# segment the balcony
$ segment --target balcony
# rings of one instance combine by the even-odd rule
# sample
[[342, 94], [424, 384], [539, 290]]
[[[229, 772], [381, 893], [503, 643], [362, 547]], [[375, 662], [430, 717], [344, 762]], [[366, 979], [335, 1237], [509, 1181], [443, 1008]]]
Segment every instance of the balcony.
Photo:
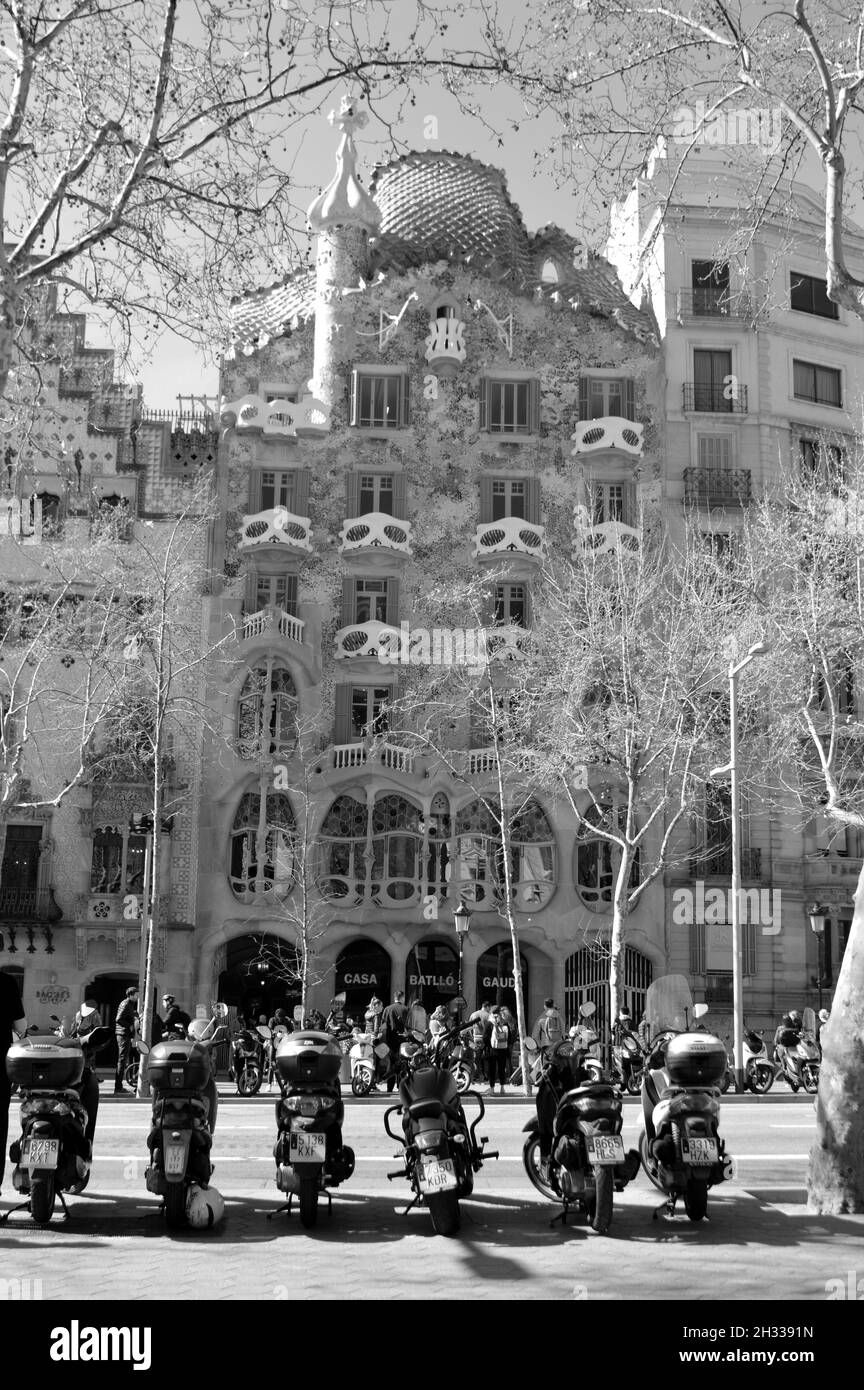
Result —
[[514, 516], [509, 516], [479, 525], [475, 531], [473, 558], [493, 557], [501, 554], [516, 555], [526, 555], [538, 561], [546, 559], [546, 544], [545, 527]]
[[303, 620], [277, 607], [267, 607], [256, 612], [242, 617], [242, 641], [269, 635], [275, 636], [277, 632], [282, 637], [291, 642], [302, 643], [305, 624]]
[[641, 548], [641, 531], [619, 519], [592, 524], [587, 509], [578, 503], [574, 510], [573, 559], [577, 559], [580, 555], [614, 553], [638, 555]]
[[708, 468], [688, 467], [683, 472], [685, 503], [706, 506], [744, 507], [751, 501], [751, 469]]
[[[699, 856], [691, 859], [689, 872], [695, 878], [723, 877], [731, 879], [732, 869], [732, 856], [731, 847], [719, 850], [706, 850]], [[754, 879], [762, 879], [762, 852], [758, 849], [741, 850], [741, 880]]]
[[707, 286], [688, 289], [680, 289], [677, 293], [677, 317], [680, 322], [692, 318], [721, 318], [729, 320], [746, 320], [750, 318], [750, 306], [742, 299], [730, 300], [728, 289]]
[[411, 555], [411, 522], [398, 520], [386, 513], [372, 512], [355, 518], [345, 520], [340, 535], [340, 552], [344, 554], [363, 551], [370, 548]]
[[338, 770], [356, 767], [368, 762], [378, 764], [392, 771], [413, 773], [416, 754], [416, 749], [384, 742], [371, 749], [362, 740], [351, 744], [333, 745], [333, 767]]
[[254, 514], [244, 516], [240, 529], [242, 537], [237, 548], [241, 549], [273, 544], [286, 547], [291, 550], [312, 553], [311, 532], [310, 518], [296, 516], [283, 507], [276, 507]]
[[731, 376], [728, 384], [719, 386], [688, 383], [683, 384], [683, 397], [682, 408], [684, 412], [738, 414], [746, 414], [748, 410], [748, 395], [747, 388]]
[[[502, 766], [505, 773], [512, 772], [532, 773], [539, 770], [545, 756], [536, 750], [522, 749], [507, 752], [502, 758]], [[471, 776], [494, 773], [497, 767], [496, 755], [494, 749], [488, 746], [483, 748], [468, 749], [465, 755], [466, 775]]]
[[379, 658], [383, 664], [395, 664], [399, 660], [402, 644], [402, 633], [397, 627], [375, 620], [349, 625], [338, 630], [335, 636], [336, 650], [334, 659], [357, 658]]
[[286, 398], [268, 401], [260, 395], [250, 393], [231, 401], [222, 400], [220, 404], [220, 420], [223, 428], [233, 428], [239, 433], [255, 431], [267, 437], [290, 439], [300, 436], [321, 436], [330, 430], [330, 416], [328, 406], [307, 391], [297, 402]]
[[33, 888], [3, 887], [0, 891], [0, 919], [5, 920], [14, 919], [39, 921], [47, 918], [50, 902], [48, 890]]
[[643, 449], [644, 425], [619, 416], [608, 416], [581, 422], [571, 436], [573, 443], [572, 455], [577, 455], [613, 449], [635, 456], [641, 456]]

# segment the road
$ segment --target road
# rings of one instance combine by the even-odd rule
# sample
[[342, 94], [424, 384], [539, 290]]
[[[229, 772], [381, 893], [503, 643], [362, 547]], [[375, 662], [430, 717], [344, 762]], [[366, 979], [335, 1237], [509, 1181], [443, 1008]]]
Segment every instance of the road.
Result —
[[[502, 1156], [480, 1170], [472, 1200], [464, 1203], [461, 1236], [449, 1240], [433, 1235], [428, 1213], [420, 1207], [404, 1216], [408, 1186], [385, 1176], [400, 1166], [382, 1126], [384, 1098], [346, 1102], [345, 1139], [357, 1152], [357, 1169], [312, 1233], [303, 1232], [296, 1215], [268, 1218], [283, 1199], [275, 1188], [272, 1149], [275, 1132], [272, 1097], [222, 1099], [214, 1148], [215, 1182], [227, 1201], [227, 1220], [216, 1232], [170, 1234], [159, 1213], [160, 1201], [144, 1189], [149, 1105], [131, 1100], [104, 1102], [100, 1110], [94, 1166], [88, 1193], [70, 1200], [71, 1219], [40, 1231], [22, 1212], [0, 1229], [3, 1275], [36, 1282], [44, 1300], [69, 1297], [68, 1260], [74, 1256], [76, 1293], [87, 1298], [258, 1299], [598, 1299], [826, 1299], [826, 1281], [864, 1272], [864, 1217], [814, 1218], [806, 1213], [804, 1182], [815, 1117], [811, 1101], [774, 1098], [772, 1104], [740, 1099], [723, 1106], [721, 1129], [736, 1163], [735, 1180], [710, 1193], [708, 1222], [692, 1226], [684, 1216], [651, 1218], [660, 1196], [642, 1174], [616, 1200], [611, 1233], [598, 1237], [578, 1216], [566, 1227], [549, 1225], [557, 1210], [529, 1185], [521, 1165], [521, 1129], [533, 1111], [524, 1102], [495, 1098], [480, 1129]], [[624, 1144], [635, 1143], [638, 1104], [625, 1104]], [[8, 1170], [0, 1206], [7, 1208], [13, 1197]], [[17, 1110], [13, 1103], [9, 1137], [16, 1135]]]

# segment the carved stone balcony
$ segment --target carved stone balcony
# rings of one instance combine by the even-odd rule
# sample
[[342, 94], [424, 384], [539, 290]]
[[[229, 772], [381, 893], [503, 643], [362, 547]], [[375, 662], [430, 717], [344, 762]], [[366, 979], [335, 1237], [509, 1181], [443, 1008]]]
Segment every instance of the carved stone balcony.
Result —
[[365, 742], [359, 741], [354, 743], [333, 745], [333, 766], [337, 769], [351, 768], [362, 765], [367, 760], [367, 748]]
[[416, 755], [416, 749], [383, 742], [370, 750], [365, 742], [359, 741], [351, 744], [333, 745], [333, 765], [336, 770], [356, 767], [368, 762], [374, 762], [393, 771], [413, 773]]
[[330, 415], [327, 405], [308, 392], [298, 401], [276, 399], [268, 402], [262, 396], [250, 393], [231, 401], [221, 401], [220, 416], [223, 427], [232, 427], [239, 433], [256, 431], [265, 436], [285, 438], [322, 435], [330, 430]]
[[335, 659], [354, 658], [365, 658], [386, 656], [388, 665], [391, 658], [395, 663], [401, 651], [402, 634], [397, 627], [375, 620], [362, 623], [349, 625], [338, 630], [335, 637], [336, 648]]
[[546, 542], [545, 527], [514, 516], [509, 516], [479, 525], [475, 531], [473, 558], [494, 557], [503, 554], [521, 554], [540, 561], [546, 558]]
[[641, 456], [643, 448], [644, 425], [619, 416], [610, 416], [580, 422], [571, 437], [573, 444], [572, 454], [577, 455], [615, 449], [633, 456]]
[[573, 559], [585, 554], [619, 553], [637, 555], [641, 547], [641, 534], [639, 530], [620, 519], [593, 524], [590, 519], [587, 508], [578, 503], [574, 510]]
[[358, 517], [345, 520], [340, 535], [340, 552], [344, 554], [372, 549], [381, 549], [411, 556], [411, 523], [380, 512], [370, 512]]
[[751, 501], [751, 469], [710, 468], [688, 467], [683, 472], [685, 503], [707, 506], [742, 507]]
[[292, 615], [277, 607], [267, 607], [254, 613], [244, 616], [242, 622], [242, 641], [263, 637], [267, 633], [278, 634], [290, 642], [303, 643], [304, 620]]
[[283, 506], [244, 516], [241, 526], [241, 538], [238, 549], [249, 548], [273, 544], [308, 553], [312, 552], [310, 518], [294, 516]]

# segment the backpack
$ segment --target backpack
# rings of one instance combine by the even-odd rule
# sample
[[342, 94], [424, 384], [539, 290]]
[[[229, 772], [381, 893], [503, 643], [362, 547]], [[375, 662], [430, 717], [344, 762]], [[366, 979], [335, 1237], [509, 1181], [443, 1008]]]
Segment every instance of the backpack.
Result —
[[509, 1029], [505, 1022], [493, 1021], [491, 1027], [491, 1044], [494, 1049], [504, 1048], [508, 1045], [509, 1039]]
[[560, 1017], [556, 1012], [545, 1017], [542, 1025], [546, 1036], [547, 1042], [551, 1045], [561, 1040], [563, 1036], [563, 1032]]

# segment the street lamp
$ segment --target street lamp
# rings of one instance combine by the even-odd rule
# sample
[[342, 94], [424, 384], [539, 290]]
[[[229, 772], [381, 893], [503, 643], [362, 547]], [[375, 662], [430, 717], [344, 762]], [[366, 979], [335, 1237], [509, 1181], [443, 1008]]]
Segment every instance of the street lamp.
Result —
[[463, 951], [464, 941], [469, 931], [471, 912], [460, 898], [459, 906], [454, 910], [454, 924], [458, 940], [459, 950], [458, 981], [458, 996], [462, 998], [463, 990], [462, 974], [463, 970]]
[[820, 1013], [823, 1005], [822, 993], [824, 968], [824, 939], [826, 924], [826, 917], [817, 902], [808, 906], [808, 915], [811, 929], [817, 938], [818, 956], [818, 977], [817, 981], [818, 999], [818, 1009]]
[[[129, 827], [131, 833], [145, 836], [145, 857], [142, 890], [140, 955], [139, 960], [139, 994], [142, 1023], [142, 1034], [146, 1032], [146, 1021], [149, 1014], [147, 1003], [151, 985], [147, 967], [152, 929], [152, 920], [150, 915], [154, 841], [152, 817], [139, 813], [134, 813], [130, 816]], [[138, 1098], [147, 1097], [150, 1091], [146, 1067], [140, 1066], [136, 1091]]]
[[768, 644], [760, 641], [751, 645], [745, 657], [740, 662], [730, 662], [728, 673], [730, 692], [730, 761], [725, 767], [711, 770], [710, 776], [730, 773], [732, 929], [733, 985], [733, 1066], [736, 1090], [740, 1093], [744, 1090], [743, 1036], [743, 989], [740, 915], [741, 879], [740, 816], [738, 773], [737, 680], [739, 674], [755, 657], [765, 654], [769, 649]]

